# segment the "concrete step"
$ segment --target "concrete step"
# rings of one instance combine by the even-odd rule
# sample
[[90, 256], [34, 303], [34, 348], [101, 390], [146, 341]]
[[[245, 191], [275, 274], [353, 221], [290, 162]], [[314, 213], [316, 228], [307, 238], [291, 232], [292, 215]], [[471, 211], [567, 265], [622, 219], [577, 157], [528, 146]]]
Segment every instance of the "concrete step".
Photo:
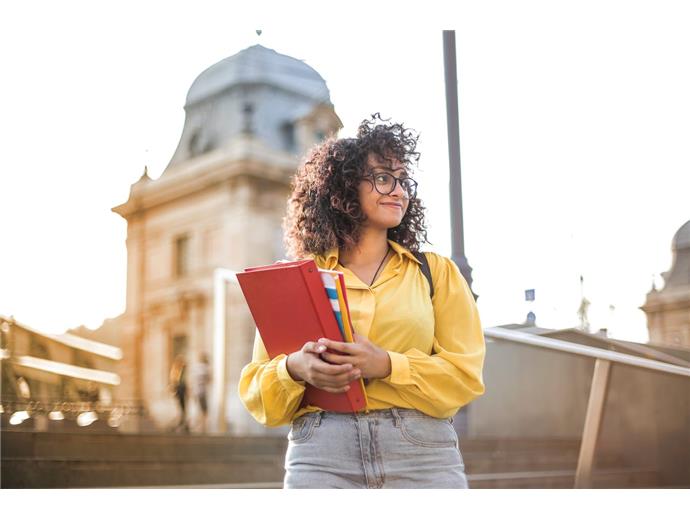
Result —
[[[575, 470], [555, 470], [553, 471], [531, 471], [500, 473], [468, 474], [468, 481], [471, 488], [476, 489], [546, 489], [573, 488], [575, 483]], [[604, 488], [609, 489], [654, 488], [659, 487], [659, 473], [653, 468], [622, 468], [617, 469], [597, 470], [592, 474], [593, 483], [592, 487], [598, 489]]]
[[[539, 489], [574, 488], [575, 471], [564, 470], [566, 471], [538, 471], [468, 475], [469, 486], [473, 489], [495, 489], [502, 488], [506, 489], [527, 488]], [[594, 476], [594, 488], [658, 488], [658, 475], [656, 471], [642, 468], [636, 469], [597, 471]], [[282, 481], [270, 482], [236, 483], [229, 482], [214, 484], [181, 485], [165, 486], [155, 486], [151, 488], [224, 489], [282, 489]]]
[[2, 458], [45, 460], [114, 461], [154, 461], [158, 462], [211, 461], [229, 461], [239, 457], [284, 455], [288, 440], [282, 438], [268, 437], [233, 437], [217, 435], [137, 434], [15, 432], [3, 432], [2, 439]]
[[[530, 471], [549, 471], [576, 470], [580, 448], [580, 439], [561, 439], [501, 438], [485, 439], [461, 439], [460, 446], [467, 472], [473, 474], [483, 474], [521, 472]], [[596, 461], [598, 468], [612, 468], [624, 466], [623, 461], [608, 455], [598, 455]]]
[[468, 474], [484, 474], [529, 471], [574, 470], [577, 465], [580, 441], [576, 439], [551, 440], [541, 443], [532, 439], [465, 439], [460, 441], [460, 447]]
[[[254, 482], [274, 483], [282, 482], [286, 439], [278, 437], [236, 437], [209, 435], [19, 432], [2, 431], [2, 455], [1, 486], [11, 488], [132, 487], [231, 485], [236, 486]], [[579, 439], [462, 439], [461, 447], [471, 487], [509, 488], [522, 487], [540, 488], [573, 487], [579, 449]], [[656, 475], [647, 470], [634, 469], [616, 473], [596, 473], [595, 487], [654, 487]], [[597, 460], [597, 468], [615, 467], [616, 461], [607, 461], [607, 466]]]
[[269, 482], [281, 479], [284, 472], [282, 461], [277, 461], [275, 457], [267, 458], [259, 458], [252, 456], [242, 460], [219, 462], [210, 461], [194, 462], [163, 462], [147, 461], [131, 462], [121, 461], [35, 460], [3, 459], [1, 488], [67, 488], [122, 487], [153, 487], [183, 485], [199, 485], [223, 483]]

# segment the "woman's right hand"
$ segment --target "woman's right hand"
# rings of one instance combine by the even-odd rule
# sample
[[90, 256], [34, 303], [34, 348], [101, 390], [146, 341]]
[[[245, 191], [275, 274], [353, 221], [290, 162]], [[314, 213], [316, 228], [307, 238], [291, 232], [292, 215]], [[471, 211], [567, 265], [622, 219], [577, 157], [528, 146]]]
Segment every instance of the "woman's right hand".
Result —
[[304, 381], [316, 387], [332, 393], [344, 393], [350, 388], [349, 383], [361, 377], [361, 371], [349, 363], [340, 365], [327, 363], [320, 358], [320, 354], [325, 351], [326, 347], [315, 342], [307, 342], [299, 351], [291, 353], [287, 359], [287, 371], [295, 381]]

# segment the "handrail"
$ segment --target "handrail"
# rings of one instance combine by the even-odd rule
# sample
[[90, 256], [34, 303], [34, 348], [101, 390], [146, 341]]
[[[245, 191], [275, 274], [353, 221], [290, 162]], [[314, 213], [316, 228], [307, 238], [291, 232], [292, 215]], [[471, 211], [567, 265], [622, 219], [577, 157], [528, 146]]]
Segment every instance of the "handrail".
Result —
[[563, 352], [615, 362], [683, 376], [690, 377], [690, 368], [682, 367], [668, 363], [646, 359], [623, 353], [604, 350], [600, 348], [582, 345], [562, 340], [543, 337], [498, 327], [484, 329], [485, 337], [508, 340], [532, 346], [542, 347]]
[[575, 478], [575, 488], [587, 488], [592, 487], [592, 475], [593, 461], [603, 416], [611, 367], [612, 363], [619, 363], [660, 372], [690, 377], [690, 368], [663, 362], [645, 359], [637, 356], [610, 351], [595, 347], [588, 346], [557, 339], [541, 337], [536, 335], [498, 327], [484, 329], [485, 337], [510, 341], [530, 346], [540, 347], [560, 352], [593, 358], [596, 360], [592, 379]]

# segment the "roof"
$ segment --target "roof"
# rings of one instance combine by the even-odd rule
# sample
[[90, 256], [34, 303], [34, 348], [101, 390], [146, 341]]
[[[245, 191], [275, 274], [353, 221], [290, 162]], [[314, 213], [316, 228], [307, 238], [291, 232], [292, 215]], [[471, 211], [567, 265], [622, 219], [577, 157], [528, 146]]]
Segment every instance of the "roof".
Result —
[[681, 249], [690, 248], [690, 220], [681, 226], [675, 234], [673, 239], [672, 244], [673, 249]]
[[554, 331], [554, 329], [542, 328], [534, 325], [522, 323], [523, 324], [514, 323], [510, 324], [500, 325], [496, 326], [498, 327], [511, 330], [518, 330], [519, 332], [523, 332], [538, 335]]
[[14, 326], [18, 327], [38, 336], [57, 342], [68, 347], [80, 350], [103, 357], [115, 360], [121, 360], [123, 357], [122, 350], [115, 346], [102, 343], [80, 337], [70, 334], [53, 334], [45, 333], [9, 318], [0, 315], [0, 319], [10, 322]]
[[299, 59], [284, 55], [260, 45], [255, 45], [245, 49], [234, 55], [224, 59], [203, 71], [194, 81], [187, 94], [186, 104], [190, 105], [210, 97], [234, 85], [263, 83], [280, 87], [307, 95], [313, 99], [324, 102], [329, 102], [330, 98], [328, 89], [324, 80], [314, 69]]
[[[264, 143], [272, 153], [262, 158], [262, 162], [276, 157], [275, 152], [289, 158], [291, 171], [297, 167], [299, 157], [312, 143], [323, 139], [316, 136], [317, 131], [327, 134], [336, 132], [343, 125], [335, 113], [325, 81], [318, 72], [301, 60], [284, 55], [260, 45], [254, 45], [216, 63], [199, 74], [188, 91], [185, 106], [185, 121], [177, 147], [161, 177], [188, 169], [176, 167], [192, 159], [198, 164], [207, 164], [200, 158], [245, 142], [250, 138]], [[160, 187], [158, 178], [152, 185], [156, 188]], [[315, 115], [317, 121], [309, 121], [310, 115]], [[296, 124], [311, 123], [302, 125], [303, 129], [297, 129]], [[146, 184], [145, 180], [136, 184], [132, 187]]]

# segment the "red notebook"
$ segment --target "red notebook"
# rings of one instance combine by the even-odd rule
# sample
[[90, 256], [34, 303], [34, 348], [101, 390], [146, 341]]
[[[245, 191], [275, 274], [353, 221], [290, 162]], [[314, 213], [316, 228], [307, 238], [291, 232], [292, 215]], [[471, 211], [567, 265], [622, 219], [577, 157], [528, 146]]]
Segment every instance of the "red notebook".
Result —
[[[312, 259], [248, 268], [237, 274], [238, 281], [270, 358], [300, 350], [307, 341], [315, 341], [322, 337], [339, 341], [344, 341], [316, 264]], [[325, 391], [307, 383], [302, 405], [312, 405], [328, 411], [351, 412], [363, 410], [367, 404], [363, 381], [361, 377], [347, 392], [338, 394]]]

